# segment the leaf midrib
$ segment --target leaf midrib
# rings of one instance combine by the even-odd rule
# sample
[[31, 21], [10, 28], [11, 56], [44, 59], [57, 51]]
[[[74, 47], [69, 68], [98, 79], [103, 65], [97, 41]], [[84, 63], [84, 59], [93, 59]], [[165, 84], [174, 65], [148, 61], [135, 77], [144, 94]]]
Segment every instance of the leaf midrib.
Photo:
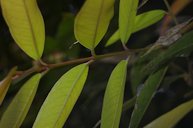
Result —
[[[113, 122], [112, 127], [113, 128], [114, 128], [116, 117], [117, 119], [118, 109], [116, 109], [116, 110]], [[124, 84], [125, 78], [126, 74], [125, 76], [125, 70], [123, 76], [124, 80], [123, 78], [121, 84], [122, 85], [122, 89], [120, 90], [124, 90]], [[117, 104], [116, 107], [117, 108], [121, 105], [119, 104]], [[119, 99], [120, 102], [121, 95], [120, 94], [118, 99]], [[125, 65], [124, 64], [124, 66], [125, 66]], [[124, 67], [124, 69], [125, 69], [125, 68]], [[119, 102], [118, 101], [118, 103], [119, 103]], [[121, 107], [121, 109], [122, 109], [122, 108]]]
[[79, 82], [79, 78], [80, 79], [83, 72], [84, 72], [87, 65], [84, 65], [84, 68], [82, 69], [78, 75], [77, 79], [75, 80], [71, 89], [70, 90], [70, 91], [67, 96], [66, 101], [65, 99], [64, 104], [60, 112], [56, 121], [54, 125], [54, 127], [56, 127], [58, 122], [59, 122], [59, 120], [63, 113], [63, 111], [66, 106], [67, 102], [68, 102], [70, 97], [71, 97], [72, 92], [77, 83], [78, 80]]
[[30, 29], [31, 33], [34, 46], [36, 53], [38, 58], [40, 58], [40, 55], [37, 44], [37, 41], [35, 37], [35, 33], [33, 29], [32, 20], [31, 22], [29, 11], [27, 7], [26, 1], [24, 0], [23, 0], [24, 8], [26, 14]]
[[[132, 6], [135, 0], [132, 0], [131, 3], [131, 10], [130, 8], [127, 16], [128, 17], [130, 17], [132, 15], [131, 11], [132, 13], [133, 7]], [[126, 29], [126, 35], [128, 33], [129, 27], [127, 27], [131, 24], [128, 24], [132, 21], [129, 22], [129, 20], [131, 19], [127, 18]], [[126, 42], [125, 39], [126, 41], [126, 36], [124, 36], [124, 42], [122, 43], [126, 43]], [[130, 33], [132, 33], [132, 28], [131, 31]], [[133, 18], [132, 20], [134, 20]]]
[[97, 23], [94, 29], [94, 33], [95, 32], [93, 37], [93, 41], [92, 50], [95, 48], [96, 38], [98, 30], [99, 23], [101, 19], [102, 15], [101, 17], [101, 13], [103, 9], [104, 4], [104, 0], [102, 0], [100, 5], [99, 12], [97, 18], [98, 16], [97, 21]]
[[[36, 92], [37, 88], [38, 85], [37, 85], [39, 82], [36, 83], [36, 85], [33, 87], [33, 91], [31, 92], [30, 97], [28, 99], [27, 103], [24, 105], [24, 108], [21, 113], [18, 117], [21, 117], [17, 119], [15, 126], [16, 126], [16, 128], [18, 127], [19, 128], [20, 126], [19, 126], [20, 119], [22, 118], [24, 112], [25, 112], [26, 108], [29, 104], [31, 100], [33, 100], [34, 97], [31, 96]], [[38, 80], [39, 81], [39, 80]]]

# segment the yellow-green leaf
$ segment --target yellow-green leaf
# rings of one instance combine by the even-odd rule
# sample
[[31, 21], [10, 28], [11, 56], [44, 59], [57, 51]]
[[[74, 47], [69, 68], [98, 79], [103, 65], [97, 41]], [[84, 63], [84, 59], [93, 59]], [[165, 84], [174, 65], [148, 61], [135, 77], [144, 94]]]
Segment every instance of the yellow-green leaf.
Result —
[[36, 74], [25, 83], [21, 88], [12, 101], [6, 110], [1, 119], [0, 123], [0, 127], [3, 128], [20, 128], [21, 125], [26, 116], [31, 105], [33, 100], [36, 93], [39, 82], [42, 75], [40, 74]]
[[[134, 33], [143, 29], [157, 22], [161, 19], [162, 19], [165, 14], [165, 11], [161, 10], [151, 10], [153, 11], [149, 11], [136, 16], [135, 18], [135, 22], [133, 28], [132, 33]], [[106, 44], [106, 46], [109, 46], [116, 42], [120, 39], [119, 30], [117, 30], [109, 39]]]
[[159, 86], [167, 70], [167, 68], [163, 68], [149, 76], [147, 80], [146, 80], [144, 85], [141, 89], [137, 97], [134, 110], [133, 110], [130, 122], [129, 128], [138, 128], [138, 126], [141, 120], [153, 97], [153, 94], [154, 96], [156, 90]]
[[127, 43], [128, 40], [132, 32], [135, 20], [137, 9], [138, 4], [139, 0], [120, 0], [119, 13], [119, 26], [120, 36], [122, 43]]
[[123, 100], [125, 84], [126, 77], [127, 71], [127, 61], [125, 60], [123, 60], [116, 66], [111, 75], [109, 79], [105, 94], [104, 99], [102, 112], [101, 127], [102, 128], [119, 128], [119, 124], [121, 116], [122, 108], [123, 104]]
[[88, 65], [86, 64], [82, 64], [80, 65], [75, 67], [63, 75], [56, 83], [48, 95], [41, 108], [39, 112], [35, 122], [33, 126], [33, 128], [42, 128], [46, 126], [48, 128], [62, 128], [62, 127], [67, 119], [75, 104], [82, 90], [88, 74]]
[[36, 2], [36, 0], [0, 0], [1, 1], [1, 5], [4, 18], [8, 26], [12, 36], [18, 45], [25, 53], [31, 57], [36, 60], [40, 58], [43, 52], [44, 47], [45, 33], [44, 26], [44, 22], [41, 14]]
[[144, 127], [147, 128], [172, 128], [187, 114], [191, 111], [193, 110], [193, 100], [191, 100], [178, 106], [172, 110], [161, 116], [156, 119], [149, 124]]
[[0, 82], [0, 105], [1, 105], [3, 101], [8, 90], [12, 80], [12, 77], [15, 73], [17, 69], [15, 66], [9, 73], [4, 80]]
[[75, 28], [74, 26], [75, 35], [76, 39], [85, 47], [91, 50], [93, 50], [98, 44], [101, 40], [105, 34], [108, 28], [110, 21], [114, 14], [114, 0], [86, 0], [83, 6], [76, 17], [75, 22]]
[[105, 46], [106, 46], [106, 47], [111, 45], [118, 41], [120, 38], [119, 30], [118, 30], [115, 32], [114, 33], [108, 40]]
[[136, 15], [135, 22], [133, 32], [134, 33], [147, 27], [157, 22], [163, 18], [166, 13], [165, 11], [161, 10], [151, 10], [153, 11], [149, 11], [141, 14], [137, 16]]

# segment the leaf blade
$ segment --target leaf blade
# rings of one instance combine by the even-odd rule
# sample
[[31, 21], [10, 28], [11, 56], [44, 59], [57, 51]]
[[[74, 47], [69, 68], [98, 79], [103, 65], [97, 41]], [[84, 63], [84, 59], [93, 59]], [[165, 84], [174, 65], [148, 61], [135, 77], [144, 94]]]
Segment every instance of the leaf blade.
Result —
[[[148, 27], [157, 22], [161, 19], [162, 19], [165, 13], [165, 11], [161, 10], [154, 10], [146, 12], [145, 12], [141, 14], [136, 16], [135, 19], [134, 27], [132, 31], [132, 33], [138, 32], [139, 31], [147, 27]], [[109, 46], [113, 44], [120, 39], [119, 30], [119, 29], [110, 37], [105, 46]]]
[[154, 93], [159, 86], [167, 70], [167, 68], [164, 68], [155, 73], [149, 76], [149, 77], [146, 81], [143, 87], [140, 91], [139, 95], [137, 97], [135, 107], [132, 113], [131, 119], [130, 123], [129, 128], [137, 128], [146, 110], [148, 106], [149, 105]]
[[32, 102], [34, 97], [37, 90], [38, 85], [41, 77], [41, 74], [36, 74], [25, 83], [16, 95], [12, 101], [3, 115], [0, 122], [0, 127], [10, 127], [19, 128], [21, 125], [25, 117], [26, 116]]
[[58, 127], [58, 128], [63, 126], [64, 123], [68, 117], [72, 109], [82, 90], [88, 74], [88, 65], [86, 64], [82, 64], [80, 65], [75, 67], [63, 75], [56, 83], [50, 92], [43, 104], [39, 112], [35, 122], [33, 126], [35, 128], [41, 128], [45, 126], [52, 128]]
[[119, 12], [119, 26], [120, 36], [122, 43], [127, 43], [128, 40], [132, 32], [135, 19], [137, 11], [138, 2], [140, 1], [136, 0], [122, 0], [120, 1]]
[[86, 0], [86, 1], [81, 9], [75, 19], [74, 30], [76, 39], [85, 47], [91, 50], [93, 50], [98, 44], [101, 40], [105, 34], [108, 28], [110, 21], [114, 14], [114, 0]]
[[122, 109], [123, 103], [124, 90], [126, 78], [127, 66], [127, 60], [123, 60], [116, 66], [111, 75], [108, 82], [107, 88], [105, 92], [105, 95], [103, 104], [102, 115], [101, 124], [101, 128], [118, 128], [121, 116]]
[[159, 117], [144, 127], [147, 128], [161, 128], [165, 127], [165, 128], [169, 127], [167, 128], [173, 127], [188, 113], [191, 111], [192, 111], [193, 107], [193, 100], [191, 100], [189, 101], [184, 103], [180, 105], [168, 112]]
[[23, 0], [16, 0], [18, 1], [12, 0], [8, 0], [10, 1], [5, 0], [1, 0], [1, 5], [4, 18], [8, 26], [12, 36], [15, 41], [18, 45], [25, 53], [31, 57], [36, 60], [40, 58], [43, 52], [44, 46], [45, 37], [44, 22], [41, 14], [36, 2], [36, 0], [27, 0], [29, 1]]
[[165, 14], [165, 11], [161, 10], [152, 10], [141, 14], [137, 16], [136, 15], [135, 22], [135, 26], [133, 32], [134, 33], [143, 29], [153, 24], [154, 24], [163, 18]]

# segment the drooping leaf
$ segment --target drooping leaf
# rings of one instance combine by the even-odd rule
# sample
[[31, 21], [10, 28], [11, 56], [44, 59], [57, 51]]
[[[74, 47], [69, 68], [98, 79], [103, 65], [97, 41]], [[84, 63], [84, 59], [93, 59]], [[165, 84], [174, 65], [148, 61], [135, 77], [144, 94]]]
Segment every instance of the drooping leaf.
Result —
[[[135, 18], [135, 22], [133, 28], [132, 33], [134, 33], [143, 29], [157, 22], [161, 19], [162, 19], [165, 14], [165, 11], [161, 10], [151, 10], [153, 11], [149, 11], [136, 16]], [[118, 30], [110, 37], [111, 38], [107, 41], [106, 46], [109, 46], [113, 44], [119, 40], [120, 39], [119, 30]]]
[[8, 107], [3, 115], [2, 119], [1, 117], [0, 126], [2, 128], [20, 128], [21, 125], [26, 116], [31, 105], [33, 100], [36, 93], [39, 82], [42, 75], [40, 74], [36, 74], [25, 83], [21, 88], [12, 101]]
[[86, 0], [86, 1], [78, 14], [75, 19], [75, 36], [78, 41], [85, 47], [91, 50], [93, 50], [98, 44], [101, 40], [105, 34], [108, 28], [110, 21], [113, 16], [114, 12], [114, 0]]
[[3, 101], [8, 90], [12, 80], [12, 77], [15, 73], [17, 69], [15, 66], [9, 73], [4, 80], [0, 82], [0, 105], [1, 105]]
[[1, 5], [4, 18], [8, 26], [12, 36], [18, 45], [25, 53], [31, 57], [36, 60], [40, 58], [43, 52], [45, 36], [44, 23], [42, 16], [36, 2], [36, 0], [1, 0]]
[[123, 104], [123, 100], [125, 84], [127, 69], [127, 60], [123, 60], [116, 66], [111, 75], [109, 79], [107, 87], [105, 93], [103, 105], [102, 114], [101, 124], [101, 128], [118, 128], [121, 116], [122, 108]]
[[146, 81], [144, 85], [140, 91], [137, 97], [135, 106], [133, 111], [132, 114], [130, 123], [129, 128], [137, 128], [147, 108], [150, 103], [153, 96], [156, 90], [159, 86], [166, 72], [167, 68], [164, 68], [155, 73], [149, 76], [149, 77]]
[[187, 114], [191, 111], [193, 110], [193, 100], [191, 100], [189, 101], [184, 103], [178, 106], [172, 110], [161, 116], [156, 119], [149, 124], [144, 127], [147, 128], [172, 128]]
[[120, 38], [122, 42], [123, 43], [127, 43], [128, 40], [132, 32], [134, 24], [137, 11], [137, 8], [139, 0], [120, 0], [119, 13], [119, 26]]
[[63, 125], [68, 117], [74, 106], [82, 90], [87, 77], [88, 71], [88, 65], [86, 64], [82, 64], [80, 65], [75, 67], [63, 75], [56, 83], [48, 95], [41, 108], [39, 112], [35, 122], [33, 126], [33, 128], [41, 128], [47, 126], [45, 127], [52, 128], [62, 128]]

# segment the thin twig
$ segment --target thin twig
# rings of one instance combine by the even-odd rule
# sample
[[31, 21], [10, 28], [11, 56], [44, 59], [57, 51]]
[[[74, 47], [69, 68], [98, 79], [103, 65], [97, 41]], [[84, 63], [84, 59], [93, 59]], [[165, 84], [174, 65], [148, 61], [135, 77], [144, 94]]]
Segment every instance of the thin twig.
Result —
[[167, 0], [163, 0], [169, 12], [169, 13], [173, 20], [176, 25], [178, 25], [179, 24], [172, 10], [171, 9], [171, 8]]

